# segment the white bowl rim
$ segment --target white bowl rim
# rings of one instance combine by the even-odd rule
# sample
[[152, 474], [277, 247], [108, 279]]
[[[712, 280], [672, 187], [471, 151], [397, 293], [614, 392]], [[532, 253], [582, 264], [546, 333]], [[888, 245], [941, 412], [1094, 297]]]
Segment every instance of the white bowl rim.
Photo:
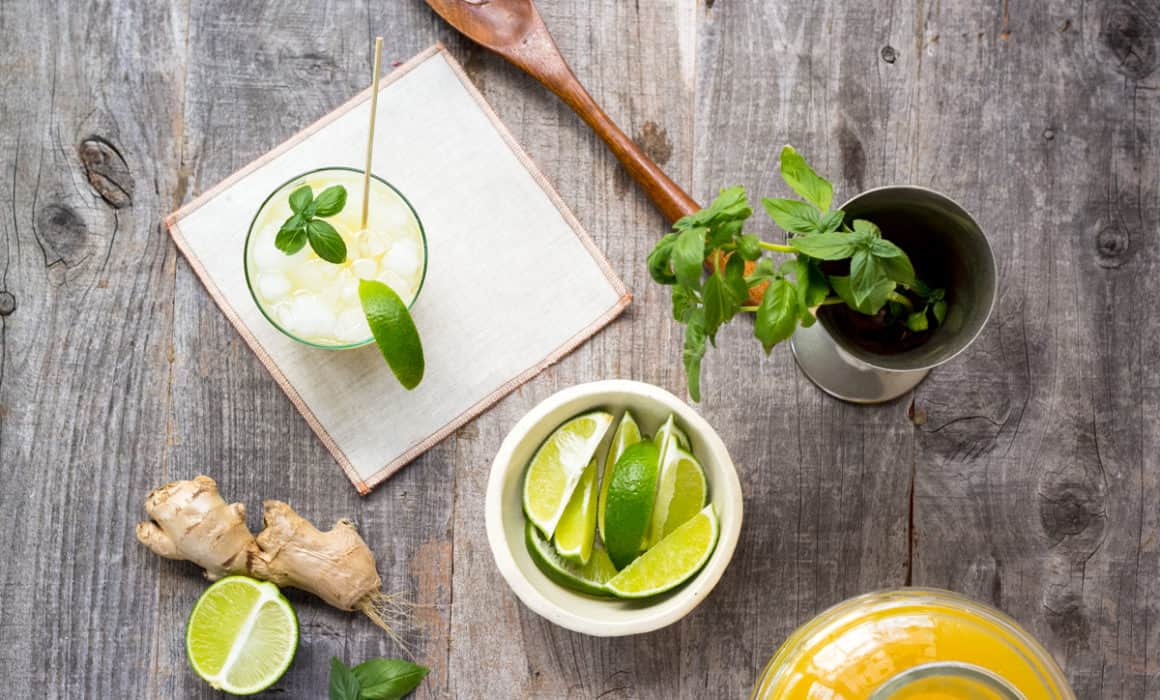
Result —
[[[743, 501], [740, 481], [726, 446], [712, 426], [686, 403], [671, 393], [654, 385], [633, 380], [614, 379], [582, 383], [559, 391], [542, 401], [521, 418], [506, 435], [492, 463], [485, 499], [485, 516], [487, 537], [497, 568], [517, 597], [535, 613], [564, 628], [593, 636], [606, 637], [640, 634], [663, 628], [681, 619], [694, 609], [717, 584], [731, 560], [739, 540], [743, 515]], [[724, 473], [724, 479], [716, 479], [711, 486], [720, 493], [734, 515], [727, 529], [723, 517], [716, 548], [700, 573], [673, 596], [681, 603], [647, 616], [648, 608], [643, 608], [631, 619], [616, 621], [596, 621], [568, 610], [549, 600], [532, 585], [517, 565], [503, 527], [502, 499], [505, 473], [518, 445], [527, 434], [552, 411], [574, 400], [612, 392], [634, 393], [659, 402], [669, 408], [689, 428], [689, 432], [706, 442], [704, 449], [713, 454]]]

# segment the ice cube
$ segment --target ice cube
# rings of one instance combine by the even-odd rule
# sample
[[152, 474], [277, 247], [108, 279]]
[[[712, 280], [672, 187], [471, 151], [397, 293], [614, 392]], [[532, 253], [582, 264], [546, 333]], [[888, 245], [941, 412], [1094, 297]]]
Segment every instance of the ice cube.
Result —
[[289, 292], [291, 288], [291, 284], [288, 278], [284, 275], [278, 272], [267, 272], [259, 276], [258, 281], [258, 291], [260, 296], [268, 303], [274, 303], [279, 301], [285, 297]]
[[335, 323], [335, 315], [332, 309], [327, 306], [320, 297], [314, 294], [301, 294], [293, 299], [291, 306], [291, 317], [294, 323], [293, 327], [288, 329], [307, 339], [315, 337], [332, 335]]
[[389, 270], [384, 270], [379, 276], [378, 280], [390, 287], [401, 298], [404, 303], [409, 303], [413, 295], [412, 287], [410, 283], [393, 272]]
[[393, 246], [383, 260], [383, 264], [386, 269], [405, 279], [412, 279], [417, 275], [421, 262], [418, 247], [413, 240], [404, 240]]
[[254, 243], [253, 255], [253, 264], [258, 271], [265, 272], [272, 272], [285, 271], [300, 260], [305, 256], [304, 250], [292, 255], [288, 255], [274, 246], [272, 241], [268, 242], [263, 242]]
[[374, 279], [379, 269], [378, 263], [374, 260], [369, 258], [359, 258], [353, 262], [351, 266], [356, 276], [360, 279]]
[[339, 314], [335, 328], [335, 337], [343, 342], [352, 343], [365, 340], [372, 336], [364, 314], [361, 308], [350, 308]]
[[368, 230], [363, 231], [358, 234], [357, 243], [357, 248], [360, 254], [365, 257], [376, 258], [380, 256], [386, 251], [390, 238], [383, 230]]
[[333, 283], [340, 271], [340, 267], [319, 258], [314, 258], [298, 265], [293, 269], [289, 273], [299, 288], [316, 292], [320, 292]]
[[353, 274], [349, 275], [345, 274], [341, 276], [336, 284], [339, 290], [339, 300], [342, 305], [358, 304], [358, 280], [354, 278]]

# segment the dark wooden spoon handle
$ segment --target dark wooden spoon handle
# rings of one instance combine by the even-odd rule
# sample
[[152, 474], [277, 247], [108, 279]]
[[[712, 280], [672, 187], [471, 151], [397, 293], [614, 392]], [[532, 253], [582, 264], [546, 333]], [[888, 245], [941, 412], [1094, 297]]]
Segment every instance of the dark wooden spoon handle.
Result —
[[699, 205], [654, 162], [648, 157], [640, 147], [619, 128], [588, 93], [566, 63], [534, 6], [529, 5], [525, 10], [530, 14], [523, 19], [529, 23], [529, 31], [515, 45], [492, 48], [498, 53], [537, 79], [567, 104], [603, 139], [636, 182], [640, 185], [665, 217], [671, 222], [700, 209]]

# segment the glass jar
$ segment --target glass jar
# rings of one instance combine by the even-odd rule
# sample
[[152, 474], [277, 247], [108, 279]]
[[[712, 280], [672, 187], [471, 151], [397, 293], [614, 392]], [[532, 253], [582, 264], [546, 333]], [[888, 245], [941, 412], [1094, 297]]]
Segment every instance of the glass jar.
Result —
[[959, 595], [943, 590], [912, 588], [866, 594], [838, 604], [801, 626], [786, 640], [768, 664], [753, 691], [751, 700], [1076, 700], [1062, 672], [1043, 646], [1003, 613]]

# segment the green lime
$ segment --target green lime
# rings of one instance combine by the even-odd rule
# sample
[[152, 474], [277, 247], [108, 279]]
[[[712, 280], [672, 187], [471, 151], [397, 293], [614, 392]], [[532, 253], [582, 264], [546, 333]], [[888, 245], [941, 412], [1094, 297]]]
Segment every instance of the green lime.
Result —
[[556, 527], [553, 537], [556, 550], [564, 558], [581, 565], [588, 563], [591, 555], [595, 533], [597, 490], [596, 461], [594, 457], [585, 469]]
[[607, 502], [608, 490], [612, 477], [613, 468], [626, 448], [641, 441], [643, 436], [631, 412], [626, 410], [618, 425], [607, 453], [600, 488], [600, 493], [598, 511], [598, 523], [601, 539], [605, 539], [605, 511]]
[[416, 327], [407, 307], [394, 290], [384, 283], [372, 280], [359, 280], [359, 297], [370, 328], [378, 346], [387, 363], [398, 380], [406, 389], [411, 390], [421, 382], [424, 374], [425, 364], [421, 341]]
[[188, 619], [186, 631], [186, 646], [188, 659], [195, 673], [214, 688], [236, 695], [250, 695], [268, 688], [280, 679], [294, 659], [299, 637], [297, 616], [290, 604], [274, 584], [242, 576], [228, 576], [214, 583], [199, 598]]
[[654, 437], [654, 442], [663, 456], [667, 450], [667, 445], [671, 438], [675, 438], [680, 447], [687, 451], [691, 451], [691, 444], [687, 435], [675, 421], [675, 415], [670, 414], [665, 422], [658, 431]]
[[659, 467], [659, 453], [653, 442], [645, 441], [629, 446], [615, 464], [609, 487], [605, 517], [605, 543], [611, 559], [618, 569], [622, 569], [635, 559], [639, 553], [650, 523], [655, 498]]
[[719, 524], [712, 505], [705, 508], [631, 563], [606, 583], [606, 587], [613, 595], [624, 598], [644, 598], [668, 591], [685, 582], [700, 570], [711, 556], [718, 538]]
[[555, 430], [540, 447], [529, 464], [524, 481], [523, 504], [525, 513], [546, 538], [551, 538], [563, 513], [585, 469], [591, 462], [613, 419], [609, 412], [595, 411], [571, 419]]
[[656, 496], [648, 536], [644, 548], [649, 549], [703, 509], [707, 503], [708, 491], [706, 478], [702, 468], [693, 455], [681, 448], [676, 440], [672, 440], [662, 458]]
[[597, 543], [587, 564], [581, 566], [568, 561], [561, 557], [530, 521], [526, 525], [526, 547], [537, 567], [547, 576], [558, 584], [574, 590], [594, 595], [609, 595], [602, 585], [617, 573], [605, 549]]

